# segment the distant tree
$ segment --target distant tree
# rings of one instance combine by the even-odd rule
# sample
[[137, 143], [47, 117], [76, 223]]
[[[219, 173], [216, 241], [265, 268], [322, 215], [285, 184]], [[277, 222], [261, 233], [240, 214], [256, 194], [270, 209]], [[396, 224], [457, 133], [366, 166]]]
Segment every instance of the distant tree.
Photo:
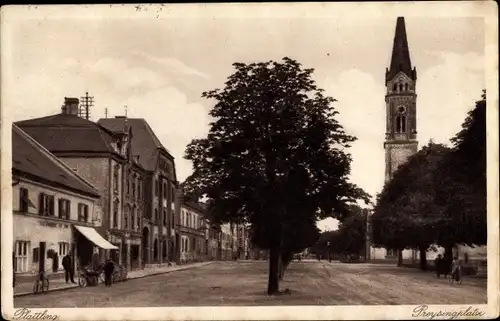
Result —
[[[193, 195], [208, 197], [212, 213], [222, 222], [249, 222], [260, 247], [270, 251], [269, 268], [268, 294], [279, 292], [279, 264], [285, 240], [301, 229], [301, 225], [293, 224], [298, 213], [318, 219], [329, 217], [342, 217], [347, 211], [347, 205], [360, 199], [369, 200], [368, 194], [348, 181], [351, 158], [344, 150], [356, 138], [346, 133], [335, 117], [338, 113], [331, 104], [336, 100], [324, 95], [312, 79], [313, 69], [302, 69], [300, 63], [285, 57], [282, 62], [242, 63], [233, 64], [236, 70], [227, 80], [225, 88], [203, 93], [203, 97], [214, 100], [215, 104], [209, 115], [214, 118], [207, 138], [194, 140], [187, 146], [185, 158], [193, 162], [193, 174], [186, 180], [186, 190]], [[300, 199], [301, 211], [289, 210], [298, 204]]]
[[341, 254], [354, 254], [358, 257], [362, 250], [366, 248], [366, 216], [359, 206], [353, 206], [353, 211], [352, 215], [344, 220], [339, 227], [338, 233], [333, 236], [330, 243], [334, 251]]

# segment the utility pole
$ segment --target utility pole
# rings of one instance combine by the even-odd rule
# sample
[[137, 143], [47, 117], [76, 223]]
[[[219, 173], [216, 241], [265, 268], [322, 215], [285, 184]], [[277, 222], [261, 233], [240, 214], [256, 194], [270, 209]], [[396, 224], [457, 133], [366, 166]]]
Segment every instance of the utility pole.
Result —
[[109, 109], [105, 108], [105, 118], [108, 118], [108, 110]]
[[366, 242], [365, 247], [365, 262], [369, 262], [371, 259], [371, 236], [372, 234], [370, 216], [370, 211], [369, 209], [365, 209], [366, 228], [366, 232], [365, 238]]
[[125, 112], [125, 117], [127, 117], [127, 113], [128, 109], [127, 105], [124, 106]]
[[80, 102], [79, 115], [82, 118], [89, 120], [90, 116], [90, 110], [94, 105], [94, 98], [93, 96], [89, 96], [88, 92], [86, 92], [85, 96], [80, 98]]

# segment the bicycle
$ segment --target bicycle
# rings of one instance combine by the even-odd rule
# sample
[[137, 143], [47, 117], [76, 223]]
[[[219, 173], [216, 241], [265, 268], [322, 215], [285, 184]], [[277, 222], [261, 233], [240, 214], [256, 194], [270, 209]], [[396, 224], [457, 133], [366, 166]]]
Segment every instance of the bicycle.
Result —
[[33, 292], [34, 294], [38, 294], [39, 292], [45, 294], [49, 289], [49, 280], [47, 276], [45, 271], [40, 271], [33, 283]]

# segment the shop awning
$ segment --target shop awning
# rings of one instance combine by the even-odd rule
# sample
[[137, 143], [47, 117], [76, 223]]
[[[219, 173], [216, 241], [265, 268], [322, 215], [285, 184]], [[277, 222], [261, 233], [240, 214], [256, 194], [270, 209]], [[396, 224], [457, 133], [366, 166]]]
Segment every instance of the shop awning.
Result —
[[103, 249], [118, 249], [118, 247], [112, 244], [102, 237], [94, 228], [75, 225], [75, 228], [89, 240], [97, 246]]

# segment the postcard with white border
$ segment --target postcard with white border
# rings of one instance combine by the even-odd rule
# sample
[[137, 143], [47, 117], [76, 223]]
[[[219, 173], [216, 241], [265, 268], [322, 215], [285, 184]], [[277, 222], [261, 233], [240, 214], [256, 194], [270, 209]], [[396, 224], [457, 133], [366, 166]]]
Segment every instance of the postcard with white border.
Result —
[[13, 5], [1, 7], [1, 238], [2, 317], [8, 320], [247, 320], [487, 319], [499, 317], [498, 7], [494, 1], [445, 1], [441, 2], [234, 3], [71, 5]]

